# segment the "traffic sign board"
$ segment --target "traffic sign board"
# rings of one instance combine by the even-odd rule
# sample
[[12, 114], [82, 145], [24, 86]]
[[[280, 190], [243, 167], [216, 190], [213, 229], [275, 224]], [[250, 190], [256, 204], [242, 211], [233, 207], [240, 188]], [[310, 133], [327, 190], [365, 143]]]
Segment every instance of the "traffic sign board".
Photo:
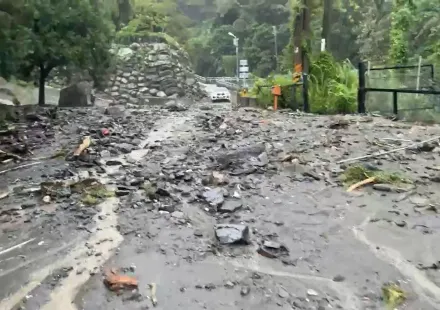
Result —
[[242, 72], [249, 72], [249, 67], [245, 66], [243, 66], [239, 68], [239, 71]]
[[243, 72], [239, 74], [239, 76], [241, 79], [245, 79], [249, 78], [249, 73], [247, 72]]
[[248, 66], [248, 62], [245, 58], [245, 60], [240, 60], [240, 66]]

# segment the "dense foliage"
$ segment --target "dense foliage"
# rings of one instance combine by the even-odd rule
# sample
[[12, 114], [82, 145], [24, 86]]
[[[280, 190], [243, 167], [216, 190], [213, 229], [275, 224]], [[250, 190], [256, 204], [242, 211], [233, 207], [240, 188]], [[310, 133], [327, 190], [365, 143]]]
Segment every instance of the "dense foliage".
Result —
[[7, 18], [0, 30], [0, 40], [4, 46], [1, 50], [0, 58], [1, 62], [0, 68], [2, 76], [8, 77], [13, 74], [23, 78], [29, 78], [36, 70], [39, 76], [38, 80], [40, 88], [39, 97], [39, 104], [45, 104], [44, 89], [45, 80], [54, 68], [71, 64], [89, 71], [92, 76], [96, 76], [98, 71], [105, 70], [110, 60], [110, 43], [112, 29], [102, 13], [99, 7], [88, 1], [68, 0], [30, 0], [24, 1], [6, 0], [1, 3], [0, 11]]

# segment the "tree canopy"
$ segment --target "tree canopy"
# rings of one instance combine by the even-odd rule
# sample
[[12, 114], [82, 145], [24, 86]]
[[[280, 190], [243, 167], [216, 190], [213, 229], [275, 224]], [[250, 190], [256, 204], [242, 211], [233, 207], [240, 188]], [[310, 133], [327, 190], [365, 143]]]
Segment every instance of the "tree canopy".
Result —
[[[32, 0], [24, 1], [18, 6], [14, 5], [11, 0], [6, 0], [6, 5], [10, 1], [9, 6], [2, 7], [2, 11], [9, 15], [12, 20], [11, 27], [3, 30], [1, 34], [5, 41], [1, 42], [12, 42], [12, 45], [2, 54], [2, 75], [14, 74], [27, 78], [37, 69], [40, 88], [39, 99], [39, 104], [45, 104], [44, 89], [45, 81], [52, 69], [70, 64], [90, 71], [93, 77], [95, 71], [108, 65], [110, 54], [112, 27], [107, 19], [103, 18], [103, 14], [99, 7], [85, 0]], [[11, 68], [10, 63], [16, 64]], [[21, 10], [14, 10], [17, 6]]]

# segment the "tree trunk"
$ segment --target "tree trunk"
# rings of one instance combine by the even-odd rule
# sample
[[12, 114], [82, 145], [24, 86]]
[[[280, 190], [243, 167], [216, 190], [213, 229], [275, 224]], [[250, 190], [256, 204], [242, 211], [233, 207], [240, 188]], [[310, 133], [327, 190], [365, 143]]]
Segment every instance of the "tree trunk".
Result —
[[46, 69], [45, 71], [44, 65], [40, 65], [39, 85], [39, 90], [38, 105], [40, 105], [41, 106], [45, 104], [45, 80], [47, 76], [46, 73]]

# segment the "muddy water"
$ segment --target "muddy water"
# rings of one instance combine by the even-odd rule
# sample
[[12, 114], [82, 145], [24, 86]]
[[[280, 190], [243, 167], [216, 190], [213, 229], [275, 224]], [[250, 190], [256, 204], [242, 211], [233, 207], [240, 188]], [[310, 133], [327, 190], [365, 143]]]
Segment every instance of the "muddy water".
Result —
[[[101, 211], [95, 218], [97, 226], [95, 230], [85, 244], [81, 244], [72, 249], [66, 257], [60, 259], [31, 275], [28, 283], [17, 292], [5, 300], [0, 303], [0, 309], [5, 310], [11, 309], [23, 299], [31, 291], [41, 284], [41, 282], [55, 270], [61, 268], [72, 265], [73, 269], [69, 276], [62, 283], [58, 290], [54, 291], [51, 295], [51, 300], [43, 309], [72, 309], [71, 302], [78, 288], [90, 277], [90, 273], [100, 267], [110, 256], [113, 250], [122, 242], [123, 238], [116, 229], [117, 217], [114, 211], [118, 203], [118, 199], [110, 199], [100, 205]], [[99, 256], [89, 256], [87, 253], [89, 249], [91, 245], [96, 252], [103, 253]]]

